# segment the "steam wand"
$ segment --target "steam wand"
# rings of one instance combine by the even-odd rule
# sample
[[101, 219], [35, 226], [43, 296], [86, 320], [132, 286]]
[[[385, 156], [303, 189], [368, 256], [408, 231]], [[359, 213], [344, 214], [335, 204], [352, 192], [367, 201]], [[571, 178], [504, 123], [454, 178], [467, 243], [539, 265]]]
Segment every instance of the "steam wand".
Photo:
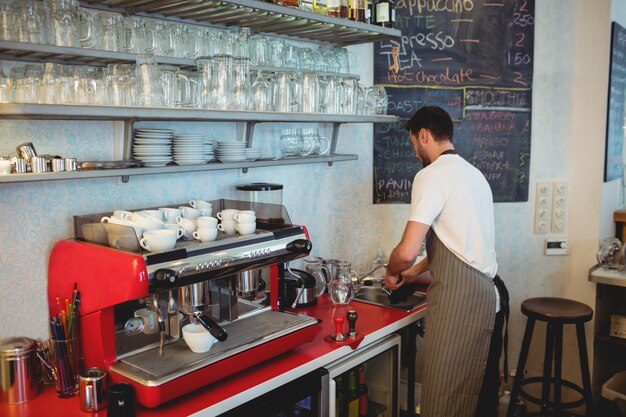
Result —
[[163, 356], [163, 352], [165, 335], [165, 323], [159, 307], [159, 302], [158, 298], [155, 293], [152, 298], [152, 305], [156, 313], [159, 326], [160, 339], [159, 350], [159, 356]]

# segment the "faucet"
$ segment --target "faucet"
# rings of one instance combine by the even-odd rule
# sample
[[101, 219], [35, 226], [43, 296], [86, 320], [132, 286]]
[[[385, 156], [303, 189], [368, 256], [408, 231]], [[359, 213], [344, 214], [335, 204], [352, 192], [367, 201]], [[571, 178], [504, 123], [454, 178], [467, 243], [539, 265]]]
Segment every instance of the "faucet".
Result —
[[363, 279], [376, 271], [382, 268], [385, 268], [389, 265], [386, 263], [382, 264], [378, 264], [373, 267], [365, 273], [357, 277], [359, 278], [357, 278], [359, 285], [363, 280]]

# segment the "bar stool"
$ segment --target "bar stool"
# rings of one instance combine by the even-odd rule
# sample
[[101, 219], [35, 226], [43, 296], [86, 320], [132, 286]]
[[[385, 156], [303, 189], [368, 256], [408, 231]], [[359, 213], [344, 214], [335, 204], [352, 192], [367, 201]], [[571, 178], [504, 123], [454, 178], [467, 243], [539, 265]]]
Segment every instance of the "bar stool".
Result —
[[[513, 417], [514, 403], [520, 394], [525, 399], [541, 406], [539, 414], [543, 416], [548, 414], [549, 410], [553, 410], [553, 416], [560, 416], [563, 409], [575, 407], [585, 404], [587, 417], [590, 417], [593, 409], [590, 379], [584, 324], [592, 318], [593, 310], [588, 306], [579, 302], [561, 298], [542, 297], [528, 299], [522, 302], [521, 309], [522, 313], [528, 317], [516, 373], [511, 394], [511, 400], [507, 412], [507, 417]], [[583, 388], [570, 381], [563, 380], [561, 374], [562, 366], [563, 324], [575, 324], [577, 336]], [[547, 322], [545, 354], [544, 358], [543, 375], [538, 377], [524, 378], [524, 371], [529, 351], [534, 325], [536, 320]], [[581, 394], [582, 398], [566, 403], [561, 402], [561, 386], [569, 387]], [[525, 391], [523, 386], [534, 383], [542, 383], [542, 393], [541, 398], [532, 396]], [[554, 385], [554, 401], [550, 400], [551, 385]], [[552, 364], [554, 358], [554, 377], [552, 377]]]

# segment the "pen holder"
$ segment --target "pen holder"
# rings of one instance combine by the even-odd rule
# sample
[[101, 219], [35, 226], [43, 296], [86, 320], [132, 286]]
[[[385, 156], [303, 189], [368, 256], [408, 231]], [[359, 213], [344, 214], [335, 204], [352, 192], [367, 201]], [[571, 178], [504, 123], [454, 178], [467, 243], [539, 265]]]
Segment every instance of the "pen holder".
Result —
[[57, 394], [60, 398], [65, 398], [72, 397], [78, 394], [79, 390], [79, 371], [77, 338], [60, 340], [54, 339], [49, 339], [50, 360], [46, 362], [46, 366], [52, 371], [54, 377]]

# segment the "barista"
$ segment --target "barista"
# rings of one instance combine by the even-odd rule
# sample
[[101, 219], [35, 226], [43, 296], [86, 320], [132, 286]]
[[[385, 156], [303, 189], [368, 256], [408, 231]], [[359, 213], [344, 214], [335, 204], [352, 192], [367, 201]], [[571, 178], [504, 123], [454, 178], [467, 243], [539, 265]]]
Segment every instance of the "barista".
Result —
[[[451, 118], [443, 109], [436, 107], [422, 107], [407, 123], [411, 143], [424, 168], [416, 174], [413, 185], [410, 215], [401, 240], [390, 255], [384, 285], [393, 290], [407, 283], [419, 281], [427, 269], [433, 277], [428, 292], [428, 328], [425, 337], [424, 370], [421, 399], [421, 416], [426, 417], [496, 417], [497, 413], [501, 343], [502, 313], [495, 314], [500, 310], [500, 297], [493, 281], [497, 270], [494, 233], [493, 200], [490, 188], [482, 173], [454, 152], [453, 142], [453, 124]], [[426, 240], [427, 258], [418, 264], [414, 263], [424, 240]], [[400, 273], [404, 279], [398, 280]]]

